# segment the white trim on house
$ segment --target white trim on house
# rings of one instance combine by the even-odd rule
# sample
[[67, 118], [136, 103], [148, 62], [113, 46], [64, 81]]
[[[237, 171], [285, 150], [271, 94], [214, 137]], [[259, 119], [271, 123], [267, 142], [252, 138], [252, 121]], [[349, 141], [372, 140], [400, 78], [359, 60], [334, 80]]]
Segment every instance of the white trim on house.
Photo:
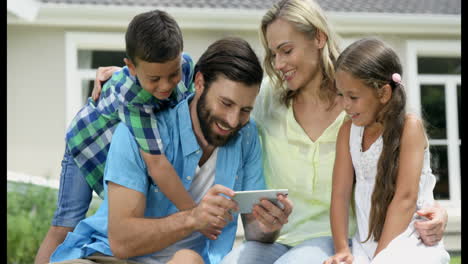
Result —
[[459, 136], [457, 106], [457, 85], [461, 84], [461, 75], [418, 74], [417, 60], [419, 56], [444, 57], [461, 57], [461, 40], [408, 40], [406, 44], [406, 63], [407, 67], [406, 71], [408, 76], [407, 85], [408, 102], [411, 106], [411, 110], [421, 116], [421, 100], [420, 85], [440, 85], [444, 86], [445, 92], [446, 121], [447, 133], [447, 139], [434, 140], [430, 140], [433, 145], [447, 145], [449, 177], [449, 191], [451, 199], [447, 201], [441, 201], [446, 206], [453, 203], [455, 209], [461, 200], [460, 185], [460, 152], [459, 148], [461, 141]]
[[80, 69], [78, 73], [80, 81], [81, 80], [94, 80], [96, 76], [96, 70], [94, 69]]
[[[405, 72], [408, 77], [406, 87], [419, 87], [417, 61], [418, 56], [425, 55], [437, 57], [461, 57], [461, 40], [406, 40], [406, 64], [407, 68]], [[408, 101], [413, 109], [420, 115], [421, 104], [420, 99], [420, 89], [407, 89]]]
[[66, 78], [65, 82], [66, 84], [65, 101], [66, 125], [65, 129], [68, 127], [73, 118], [82, 106], [83, 91], [81, 87], [81, 79], [90, 79], [91, 70], [79, 70], [77, 56], [79, 48], [80, 49], [119, 50], [117, 51], [125, 50], [124, 33], [95, 32], [65, 32], [65, 46]]
[[[461, 36], [461, 15], [409, 14], [375, 13], [334, 12], [329, 11], [327, 15], [339, 33], [377, 33], [427, 35], [430, 28], [430, 34], [439, 35]], [[97, 5], [58, 4], [47, 3], [42, 5], [37, 19], [32, 22], [19, 19], [8, 19], [7, 24], [20, 24], [56, 26], [76, 26], [93, 28], [102, 27], [125, 29], [130, 21], [136, 14], [153, 9], [158, 7]], [[169, 12], [178, 22], [181, 28], [188, 29], [257, 31], [262, 17], [267, 10], [222, 9], [204, 8], [185, 8], [163, 7], [165, 11]]]
[[[11, 171], [7, 170], [7, 181], [18, 182], [46, 187], [58, 190], [60, 185], [60, 180], [54, 179], [45, 178], [42, 176], [36, 176], [21, 172]], [[93, 198], [99, 198], [99, 197], [96, 192], [92, 192]]]
[[408, 103], [411, 107], [411, 110], [421, 114], [421, 103], [420, 84], [439, 84], [445, 87], [447, 139], [430, 139], [430, 145], [443, 145], [447, 146], [449, 176], [449, 191], [451, 200], [438, 200], [442, 207], [446, 208], [449, 218], [446, 231], [444, 235], [444, 243], [447, 250], [451, 250], [460, 251], [460, 245], [461, 216], [460, 169], [460, 159], [459, 146], [461, 143], [458, 133], [458, 125], [456, 85], [461, 83], [461, 75], [453, 75], [418, 74], [418, 68], [417, 64], [418, 56], [451, 57], [461, 57], [461, 40], [407, 40], [406, 45], [406, 70]]
[[38, 1], [34, 0], [7, 0], [7, 11], [12, 14], [13, 14], [20, 20], [24, 20], [30, 22], [34, 21], [40, 9], [41, 5]]
[[[449, 185], [450, 201], [454, 201], [461, 200], [460, 175], [461, 175], [460, 166], [460, 151], [459, 146], [461, 145], [461, 141], [459, 135], [458, 112], [457, 108], [458, 104], [457, 99], [457, 85], [461, 84], [461, 75], [421, 75], [420, 73], [418, 80], [418, 88], [422, 85], [440, 85], [444, 86], [445, 100], [445, 113], [447, 132], [447, 138], [446, 140], [437, 140], [436, 143], [442, 143], [444, 141], [445, 144], [437, 144], [447, 146], [448, 163], [449, 171]], [[433, 145], [434, 140], [430, 139], [431, 145]]]
[[30, 184], [38, 185], [55, 189], [58, 189], [60, 184], [59, 180], [46, 178], [42, 176], [36, 176], [20, 172], [11, 171], [7, 170], [7, 180], [10, 181], [26, 183], [32, 183]]

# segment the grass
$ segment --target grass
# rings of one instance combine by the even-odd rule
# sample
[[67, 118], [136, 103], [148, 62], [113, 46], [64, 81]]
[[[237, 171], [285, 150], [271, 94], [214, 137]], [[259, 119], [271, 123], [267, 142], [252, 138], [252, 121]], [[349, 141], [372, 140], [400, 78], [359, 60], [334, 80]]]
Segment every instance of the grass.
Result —
[[461, 264], [461, 257], [460, 253], [450, 253], [451, 258], [450, 263], [451, 264]]
[[[7, 263], [12, 264], [26, 264], [34, 263], [34, 259], [38, 249], [49, 227], [56, 207], [57, 193], [56, 189], [29, 184], [13, 182], [7, 181]], [[100, 199], [97, 198], [98, 202], [94, 198], [87, 215], [93, 214], [97, 209]]]

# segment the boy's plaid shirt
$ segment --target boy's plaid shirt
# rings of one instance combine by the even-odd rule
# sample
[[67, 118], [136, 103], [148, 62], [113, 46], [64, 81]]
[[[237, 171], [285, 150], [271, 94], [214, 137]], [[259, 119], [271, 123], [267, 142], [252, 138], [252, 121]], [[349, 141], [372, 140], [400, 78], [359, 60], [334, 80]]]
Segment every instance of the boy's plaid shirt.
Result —
[[105, 163], [110, 145], [112, 135], [118, 123], [122, 121], [128, 126], [138, 145], [144, 151], [151, 154], [161, 154], [162, 146], [154, 113], [163, 109], [174, 106], [194, 90], [193, 85], [194, 64], [189, 54], [182, 53], [182, 79], [167, 100], [159, 100], [143, 89], [135, 77], [131, 76], [127, 67], [113, 74], [111, 78], [104, 85], [100, 97], [97, 103], [89, 97], [86, 105], [80, 110], [72, 121], [66, 133], [66, 140], [67, 146], [77, 165], [81, 170], [91, 188], [103, 199], [103, 179]]

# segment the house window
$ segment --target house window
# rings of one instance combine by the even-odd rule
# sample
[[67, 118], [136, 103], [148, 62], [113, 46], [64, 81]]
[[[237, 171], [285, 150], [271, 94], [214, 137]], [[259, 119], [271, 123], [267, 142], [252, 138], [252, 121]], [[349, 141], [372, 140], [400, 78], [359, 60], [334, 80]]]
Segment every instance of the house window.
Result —
[[96, 32], [66, 32], [65, 36], [66, 56], [66, 96], [65, 100], [66, 124], [64, 130], [66, 129], [76, 114], [86, 102], [92, 91], [97, 68], [100, 66], [124, 66], [123, 60], [125, 56], [125, 42], [124, 33]]
[[[422, 114], [427, 124], [426, 128], [430, 139], [432, 160], [431, 161], [431, 167], [438, 180], [434, 192], [435, 199], [451, 200], [449, 175], [451, 166], [448, 162], [449, 151], [458, 152], [453, 154], [459, 159], [459, 150], [461, 143], [460, 137], [453, 140], [449, 140], [449, 130], [454, 129], [458, 130], [458, 137], [459, 137], [459, 122], [460, 124], [459, 113], [460, 109], [456, 105], [451, 106], [446, 103], [452, 101], [460, 102], [459, 93], [449, 91], [457, 89], [457, 86], [452, 84], [450, 76], [461, 74], [461, 58], [439, 57], [418, 57], [418, 74], [420, 83]], [[457, 112], [457, 122], [448, 128], [447, 116], [448, 108], [455, 108], [450, 112]], [[425, 78], [430, 79], [432, 75], [439, 75], [438, 85]], [[457, 97], [450, 100], [447, 96]], [[454, 151], [451, 149], [458, 149], [458, 151]], [[449, 145], [454, 142], [453, 146]]]
[[123, 59], [126, 55], [125, 51], [117, 51], [95, 50], [85, 49], [87, 50], [78, 50], [77, 57], [78, 55], [78, 70], [81, 76], [82, 102], [83, 106], [87, 101], [87, 100], [91, 95], [94, 86], [94, 82], [97, 68], [103, 66], [117, 66], [121, 67], [125, 66]]
[[407, 52], [408, 83], [407, 87], [408, 101], [424, 119], [427, 133], [429, 138], [431, 158], [431, 168], [437, 180], [434, 192], [434, 198], [452, 203], [460, 202], [461, 184], [460, 162], [461, 158], [461, 140], [460, 136], [461, 116], [460, 108], [461, 94], [461, 70], [460, 41], [409, 41]]

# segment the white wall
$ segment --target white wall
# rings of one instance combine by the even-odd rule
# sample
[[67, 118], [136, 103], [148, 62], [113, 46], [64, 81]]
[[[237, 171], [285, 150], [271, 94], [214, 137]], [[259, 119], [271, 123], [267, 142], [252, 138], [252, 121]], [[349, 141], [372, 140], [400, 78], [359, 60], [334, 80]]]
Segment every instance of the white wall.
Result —
[[47, 177], [58, 177], [60, 167], [61, 155], [63, 155], [64, 143], [64, 80], [65, 73], [64, 66], [64, 49], [63, 32], [57, 29], [43, 28], [36, 28], [8, 25], [7, 30], [7, 169]]
[[196, 62], [209, 45], [218, 39], [229, 36], [234, 36], [243, 38], [248, 41], [254, 50], [260, 58], [260, 60], [263, 55], [263, 49], [261, 45], [257, 31], [230, 31], [202, 30], [186, 30], [182, 29], [183, 33], [184, 41], [184, 50], [190, 54]]

